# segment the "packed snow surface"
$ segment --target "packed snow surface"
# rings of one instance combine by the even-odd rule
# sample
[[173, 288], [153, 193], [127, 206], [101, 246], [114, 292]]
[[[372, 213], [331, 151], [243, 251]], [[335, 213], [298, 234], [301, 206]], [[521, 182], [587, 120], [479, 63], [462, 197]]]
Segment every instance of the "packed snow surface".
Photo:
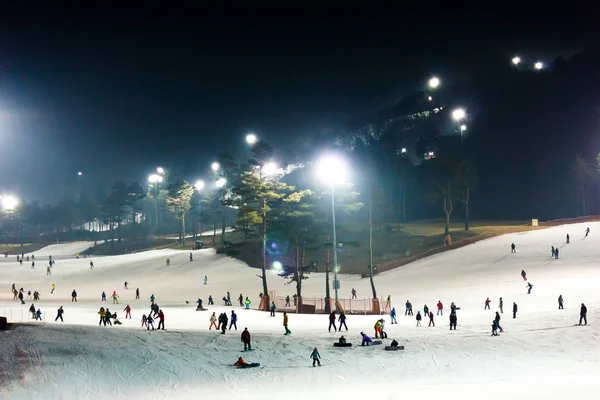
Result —
[[[92, 258], [96, 269], [89, 270], [90, 259], [58, 259], [49, 277], [44, 266], [20, 266], [12, 259], [0, 259], [0, 312], [14, 321], [28, 320], [29, 299], [24, 306], [12, 300], [11, 285], [41, 292], [41, 300], [35, 304], [44, 312], [45, 322], [28, 322], [0, 334], [0, 399], [95, 399], [101, 396], [116, 399], [192, 399], [227, 396], [243, 399], [305, 398], [380, 399], [432, 398], [467, 399], [535, 399], [600, 398], [600, 320], [600, 223], [570, 225], [497, 237], [428, 258], [376, 276], [375, 283], [379, 297], [390, 295], [398, 313], [398, 325], [390, 325], [389, 315], [385, 316], [389, 342], [394, 337], [407, 349], [389, 353], [381, 346], [359, 347], [361, 330], [373, 335], [374, 315], [348, 315], [346, 336], [355, 346], [345, 349], [331, 347], [340, 334], [327, 331], [328, 315], [289, 315], [290, 336], [283, 336], [282, 313], [275, 315], [234, 306], [240, 293], [250, 298], [255, 308], [262, 288], [258, 270], [207, 249], [193, 252], [194, 261], [188, 261], [189, 252], [162, 250], [120, 256]], [[415, 327], [415, 317], [404, 317], [404, 301], [411, 300], [415, 314], [427, 304], [434, 312], [439, 299], [444, 305], [444, 315], [435, 317], [436, 326]], [[140, 327], [141, 314], [148, 312], [151, 293], [165, 313], [166, 331], [148, 331]], [[238, 313], [238, 329], [222, 334], [208, 330], [210, 313], [232, 312]], [[353, 287], [361, 298], [370, 297], [369, 280], [342, 274], [340, 297], [348, 298]], [[303, 286], [304, 297], [324, 296], [324, 275], [312, 273]], [[102, 305], [118, 313], [122, 326], [98, 327], [97, 311]], [[293, 284], [269, 271], [269, 288], [281, 296], [295, 292]], [[491, 338], [491, 324], [501, 296], [505, 305], [501, 323], [506, 332]], [[243, 353], [239, 335], [246, 326], [250, 331], [255, 352]], [[457, 331], [447, 328], [450, 302], [459, 306]], [[241, 354], [247, 362], [261, 362], [260, 368], [238, 369], [231, 366]], [[195, 312], [195, 299], [202, 297], [205, 307], [210, 293], [218, 306], [208, 306], [209, 311]], [[319, 348], [323, 366], [313, 368], [309, 357], [314, 346]], [[577, 326], [581, 302], [588, 307], [588, 326]], [[523, 268], [534, 288], [529, 296], [520, 272]], [[230, 290], [234, 307], [224, 307], [220, 299]], [[63, 305], [65, 322], [54, 322], [57, 307]], [[125, 319], [123, 309], [127, 303], [133, 308], [133, 319]], [[551, 245], [560, 248], [559, 260], [550, 257]], [[565, 302], [565, 310], [558, 310], [557, 298], [561, 293]], [[116, 289], [120, 304], [112, 304], [110, 296]], [[518, 303], [517, 319], [512, 319], [512, 302]], [[483, 310], [487, 296], [492, 300], [492, 310]], [[78, 303], [71, 302], [71, 292], [77, 290]], [[108, 302], [100, 302], [102, 290], [107, 293]], [[135, 289], [140, 288], [141, 300], [135, 300]], [[517, 254], [510, 253], [510, 243], [515, 243]], [[584, 238], [585, 226], [590, 226], [591, 234]], [[52, 283], [57, 284], [55, 294], [49, 294]], [[572, 243], [564, 243], [567, 232]], [[122, 288], [126, 280], [130, 289]]]
[[[24, 255], [27, 256], [31, 256], [32, 254], [36, 257], [38, 261], [45, 261], [41, 258], [47, 259], [49, 255], [56, 258], [63, 257], [74, 256], [78, 253], [82, 253], [89, 248], [94, 246], [94, 242], [87, 242], [82, 241], [78, 242], [74, 242], [60, 243], [50, 245], [42, 248], [37, 251], [30, 253]], [[16, 256], [11, 256], [11, 260], [16, 258]]]

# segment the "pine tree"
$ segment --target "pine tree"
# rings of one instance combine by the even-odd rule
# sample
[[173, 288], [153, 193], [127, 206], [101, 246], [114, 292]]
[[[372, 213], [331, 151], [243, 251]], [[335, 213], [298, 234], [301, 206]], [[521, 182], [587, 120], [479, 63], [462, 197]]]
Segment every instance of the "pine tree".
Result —
[[181, 245], [184, 246], [185, 242], [185, 214], [191, 209], [191, 198], [193, 194], [193, 188], [186, 180], [179, 179], [174, 183], [169, 185], [167, 191], [168, 193], [166, 201], [168, 210], [181, 222], [180, 235]]

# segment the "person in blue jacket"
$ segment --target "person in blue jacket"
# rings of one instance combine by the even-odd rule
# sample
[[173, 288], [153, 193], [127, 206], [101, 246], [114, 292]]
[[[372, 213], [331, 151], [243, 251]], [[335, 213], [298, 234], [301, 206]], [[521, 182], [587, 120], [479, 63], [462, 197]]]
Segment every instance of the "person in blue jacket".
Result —
[[397, 324], [396, 316], [396, 312], [395, 308], [392, 308], [391, 313], [390, 311], [391, 324]]
[[231, 321], [229, 327], [229, 329], [230, 331], [233, 325], [235, 328], [236, 331], [237, 329], [237, 315], [232, 309], [231, 316]]
[[320, 359], [320, 355], [317, 348], [316, 346], [311, 353], [311, 357], [313, 360], [313, 367], [315, 367], [315, 365], [317, 362], [319, 366], [321, 366]]
[[364, 333], [365, 332], [361, 332], [362, 338], [362, 346], [368, 346], [368, 344], [373, 342], [372, 338]]

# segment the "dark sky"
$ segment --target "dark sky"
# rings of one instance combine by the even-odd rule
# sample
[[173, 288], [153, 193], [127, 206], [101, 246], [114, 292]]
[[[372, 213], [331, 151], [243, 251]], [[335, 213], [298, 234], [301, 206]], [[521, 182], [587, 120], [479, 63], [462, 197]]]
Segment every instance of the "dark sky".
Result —
[[140, 8], [78, 11], [70, 8], [0, 11], [0, 191], [49, 203], [76, 191], [76, 170], [84, 171], [83, 186], [91, 190], [91, 181], [105, 189], [115, 180], [144, 182], [148, 174], [158, 165], [171, 169], [172, 175], [192, 179], [203, 174], [219, 151], [243, 152], [245, 132], [253, 131], [277, 147], [286, 148], [298, 137], [341, 132], [345, 124], [388, 105], [423, 84], [434, 72], [447, 81], [478, 61], [484, 52], [498, 53], [563, 51], [578, 47], [595, 33], [589, 10], [542, 10], [532, 7], [483, 12], [455, 6], [453, 10], [403, 8], [375, 9], [243, 9], [232, 7], [228, 10], [190, 9], [177, 14], [162, 10], [153, 14]]

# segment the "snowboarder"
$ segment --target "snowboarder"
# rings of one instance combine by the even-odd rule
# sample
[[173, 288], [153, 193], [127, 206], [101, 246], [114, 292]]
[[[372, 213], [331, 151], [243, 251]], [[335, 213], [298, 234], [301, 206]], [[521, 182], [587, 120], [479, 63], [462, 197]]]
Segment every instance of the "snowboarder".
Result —
[[432, 326], [432, 324], [435, 328], [434, 317], [433, 313], [434, 312], [430, 311], [429, 316], [429, 325], [427, 326]]
[[210, 318], [210, 321], [209, 330], [211, 330], [213, 326], [214, 326], [217, 331], [219, 329], [216, 323], [217, 319], [215, 312], [213, 312]]
[[118, 304], [118, 300], [119, 296], [115, 293], [117, 292], [115, 290], [111, 296], [113, 300], [113, 304]]
[[450, 329], [451, 331], [454, 327], [454, 330], [456, 330], [457, 322], [457, 316], [456, 311], [454, 308], [451, 312], [450, 317]]
[[526, 272], [525, 273], [524, 269], [522, 269], [521, 274], [523, 280], [526, 281], [527, 281]]
[[423, 315], [428, 316], [429, 312], [429, 309], [427, 305], [425, 304], [423, 309], [424, 313]]
[[189, 254], [189, 260], [190, 262], [193, 261], [193, 256], [191, 251]]
[[128, 287], [128, 283], [126, 280], [124, 283], [124, 289], [126, 289], [127, 291]]
[[136, 288], [136, 295], [135, 299], [140, 299], [139, 288]]
[[491, 336], [498, 336], [498, 324], [495, 319], [493, 322], [492, 320], [492, 332]]
[[240, 307], [243, 307], [244, 305], [244, 299], [241, 293], [238, 298], [238, 301], [240, 305]]
[[244, 351], [248, 351], [252, 350], [251, 345], [251, 336], [249, 332], [247, 326], [242, 333], [241, 336], [241, 340], [244, 344]]
[[528, 290], [528, 294], [531, 294], [531, 290], [533, 286], [529, 281], [527, 285]]
[[330, 313], [329, 318], [329, 324], [328, 331], [331, 332], [331, 328], [333, 327], [335, 332], [337, 332], [336, 324], [336, 316], [335, 311], [334, 311]]
[[251, 302], [249, 298], [247, 297], [246, 296], [245, 303], [245, 309], [249, 310], [250, 308]]
[[566, 243], [569, 244], [570, 242], [570, 237], [568, 233], [567, 232], [566, 239]]
[[559, 257], [559, 250], [557, 247], [555, 250], [555, 259], [558, 259]]
[[563, 299], [562, 295], [559, 295], [558, 302], [558, 308], [559, 310], [564, 309], [563, 304]]
[[121, 321], [118, 319], [117, 314], [118, 313], [114, 313], [112, 316], [114, 320], [114, 324], [117, 325], [122, 325]]
[[208, 301], [208, 305], [214, 305], [214, 301], [213, 300], [212, 295], [209, 295]]
[[583, 320], [584, 321], [586, 326], [587, 324], [587, 307], [586, 307], [583, 302], [581, 305], [580, 312], [580, 317], [579, 324], [577, 325], [581, 325]]
[[502, 332], [503, 332], [503, 328], [500, 325], [501, 316], [500, 315], [497, 311], [495, 317], [494, 321], [497, 325], [497, 329], [501, 330], [499, 331]]
[[374, 326], [375, 336], [375, 338], [379, 338], [381, 328], [381, 324], [380, 320], [377, 320]]
[[554, 257], [555, 255], [555, 250], [554, 246], [551, 246], [551, 256]]
[[416, 322], [417, 320], [416, 325], [418, 327], [422, 326], [421, 325], [422, 315], [421, 317], [420, 311], [418, 311], [416, 317]]
[[290, 335], [291, 333], [291, 332], [288, 327], [288, 323], [289, 321], [288, 316], [286, 312], [284, 312], [283, 317], [283, 325], [285, 329], [285, 335]]
[[95, 268], [93, 262], [94, 261], [90, 261], [90, 269], [94, 269]]
[[406, 306], [405, 315], [406, 316], [411, 316], [413, 315], [412, 308], [412, 304], [407, 299], [405, 306]]
[[516, 315], [518, 310], [518, 306], [517, 306], [516, 302], [513, 302], [513, 319], [516, 319]]
[[106, 301], [106, 294], [104, 290], [101, 295], [101, 301]]
[[344, 312], [342, 311], [339, 316], [338, 320], [340, 325], [339, 326], [339, 331], [341, 331], [343, 325], [345, 328], [347, 332], [348, 330], [348, 328], [346, 324], [346, 316]]
[[250, 366], [250, 364], [246, 363], [244, 359], [241, 357], [238, 358], [238, 359], [233, 365], [240, 368], [249, 368]]
[[232, 309], [231, 314], [231, 321], [229, 326], [229, 330], [231, 330], [232, 326], [236, 328], [234, 329], [237, 330], [237, 315]]
[[286, 297], [285, 307], [290, 307], [290, 297], [288, 294]]
[[501, 296], [499, 299], [499, 305], [500, 313], [503, 313], [503, 300]]
[[357, 299], [357, 293], [355, 289], [353, 287], [351, 292], [352, 296], [352, 299]]
[[312, 352], [311, 355], [311, 357], [313, 361], [313, 367], [315, 367], [315, 365], [317, 362], [319, 366], [321, 366], [320, 359], [320, 355], [318, 351], [317, 347], [315, 347]]
[[102, 307], [100, 307], [98, 314], [100, 315], [99, 326], [100, 326], [104, 323], [106, 325], [104, 322], [105, 314], [105, 309]]
[[148, 315], [146, 321], [147, 325], [147, 330], [150, 330], [150, 326], [152, 326], [152, 330], [155, 330], [153, 322], [154, 322], [154, 320], [151, 315]]
[[57, 310], [57, 315], [55, 319], [55, 323], [59, 319], [62, 321], [60, 322], [64, 322], [63, 317], [64, 311], [63, 306], [59, 306], [61, 307]]
[[393, 309], [390, 312], [391, 324], [397, 324], [396, 316], [396, 312], [395, 308], [391, 308]]
[[128, 316], [131, 320], [131, 309], [129, 305], [127, 305], [124, 309], [124, 310], [126, 313], [125, 319], [126, 318], [127, 320]]
[[370, 342], [371, 343], [373, 342], [372, 338], [367, 335], [363, 332], [360, 333], [362, 337], [362, 341], [361, 345], [364, 346], [368, 346]]
[[490, 309], [490, 305], [491, 301], [489, 298], [488, 296], [485, 302], [485, 305], [484, 310], [488, 310]]
[[512, 243], [511, 246], [511, 253], [516, 253], [516, 247], [514, 243]]
[[590, 229], [588, 226], [585, 231], [585, 237], [587, 237], [590, 231]]
[[207, 275], [205, 275], [203, 280], [203, 284], [206, 285], [207, 283]]
[[21, 302], [21, 304], [25, 304], [24, 299], [23, 290], [21, 289], [18, 294], [18, 298]]
[[72, 302], [77, 302], [77, 293], [75, 289], [72, 292]]
[[164, 324], [165, 316], [162, 310], [160, 310], [158, 314], [159, 322], [157, 329], [161, 329], [163, 330], [165, 329]]
[[347, 344], [347, 340], [346, 339], [343, 335], [339, 338], [338, 343], [341, 345], [345, 345]]
[[437, 304], [437, 314], [435, 315], [443, 315], [443, 305], [440, 299]]

